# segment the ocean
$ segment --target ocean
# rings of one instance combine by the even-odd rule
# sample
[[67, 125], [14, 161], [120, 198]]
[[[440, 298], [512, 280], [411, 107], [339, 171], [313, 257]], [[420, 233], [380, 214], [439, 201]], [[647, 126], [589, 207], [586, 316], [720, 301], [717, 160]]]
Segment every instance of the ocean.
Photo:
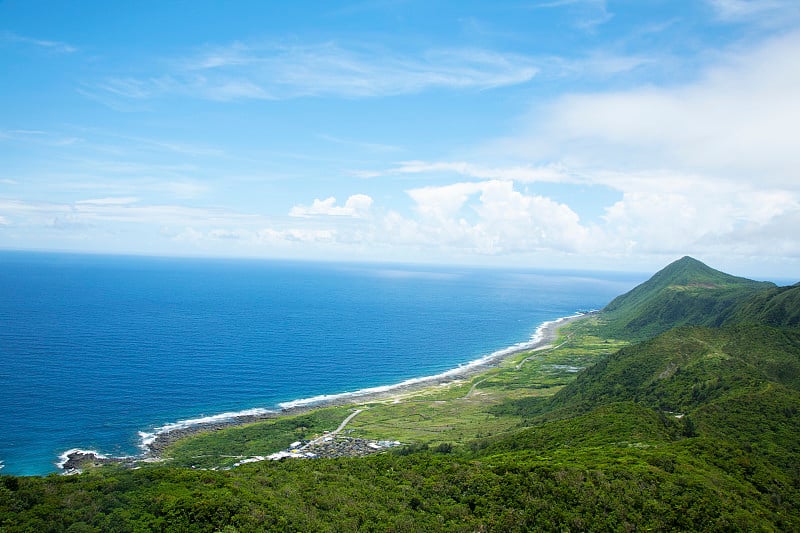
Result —
[[646, 275], [620, 273], [373, 264], [133, 257], [0, 251], [0, 474], [41, 475], [55, 471], [60, 454], [76, 447], [115, 456], [139, 453], [142, 442], [164, 427], [228, 413], [252, 410], [276, 410], [299, 400], [386, 386], [447, 371], [531, 338], [541, 322], [597, 308], [646, 279]]

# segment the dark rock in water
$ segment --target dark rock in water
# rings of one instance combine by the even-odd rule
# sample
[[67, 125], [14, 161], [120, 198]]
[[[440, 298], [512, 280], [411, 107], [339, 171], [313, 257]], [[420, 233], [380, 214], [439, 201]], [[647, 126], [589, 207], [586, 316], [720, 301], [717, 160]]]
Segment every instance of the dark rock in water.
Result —
[[66, 460], [62, 463], [61, 468], [66, 472], [75, 472], [88, 466], [98, 466], [106, 464], [119, 463], [125, 461], [125, 458], [112, 457], [112, 458], [101, 456], [93, 452], [76, 451], [68, 454]]

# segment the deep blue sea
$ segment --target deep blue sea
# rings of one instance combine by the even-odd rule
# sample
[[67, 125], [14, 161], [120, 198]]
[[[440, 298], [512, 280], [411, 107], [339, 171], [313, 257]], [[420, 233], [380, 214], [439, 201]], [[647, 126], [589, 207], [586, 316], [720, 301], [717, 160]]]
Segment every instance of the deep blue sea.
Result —
[[398, 383], [411, 378], [437, 374], [530, 338], [541, 322], [600, 307], [645, 279], [645, 275], [559, 271], [505, 270], [453, 267], [125, 257], [13, 252], [0, 252], [0, 458], [4, 474], [40, 475], [55, 471], [59, 455], [71, 448], [89, 449], [112, 455], [138, 454], [143, 434], [179, 421], [256, 408], [276, 409], [283, 402]]

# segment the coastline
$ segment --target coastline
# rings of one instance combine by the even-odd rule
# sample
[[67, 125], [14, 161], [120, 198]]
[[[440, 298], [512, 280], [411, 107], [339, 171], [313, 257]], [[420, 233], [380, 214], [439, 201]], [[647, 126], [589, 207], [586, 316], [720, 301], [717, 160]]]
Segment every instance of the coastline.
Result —
[[72, 449], [62, 453], [56, 466], [65, 474], [78, 473], [81, 466], [88, 462], [96, 465], [114, 463], [158, 462], [163, 450], [176, 441], [198, 433], [254, 423], [259, 421], [301, 414], [314, 410], [327, 407], [368, 403], [393, 400], [398, 401], [407, 396], [429, 388], [451, 383], [473, 377], [520, 353], [545, 350], [551, 348], [560, 328], [579, 319], [595, 314], [596, 311], [578, 313], [541, 323], [528, 341], [521, 342], [435, 375], [409, 379], [396, 384], [362, 389], [356, 391], [310, 397], [277, 404], [279, 409], [254, 408], [238, 412], [223, 413], [195, 419], [180, 421], [157, 428], [152, 432], [139, 432], [141, 453], [137, 456], [109, 457], [93, 450]]

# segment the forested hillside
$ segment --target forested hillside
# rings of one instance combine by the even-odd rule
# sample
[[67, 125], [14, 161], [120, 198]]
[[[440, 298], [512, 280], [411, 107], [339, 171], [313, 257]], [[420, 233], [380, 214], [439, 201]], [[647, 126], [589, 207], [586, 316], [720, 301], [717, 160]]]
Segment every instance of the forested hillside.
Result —
[[758, 292], [738, 305], [724, 322], [730, 324], [745, 323], [764, 324], [772, 326], [781, 326], [796, 327], [800, 326], [800, 283], [785, 287], [776, 287]]

